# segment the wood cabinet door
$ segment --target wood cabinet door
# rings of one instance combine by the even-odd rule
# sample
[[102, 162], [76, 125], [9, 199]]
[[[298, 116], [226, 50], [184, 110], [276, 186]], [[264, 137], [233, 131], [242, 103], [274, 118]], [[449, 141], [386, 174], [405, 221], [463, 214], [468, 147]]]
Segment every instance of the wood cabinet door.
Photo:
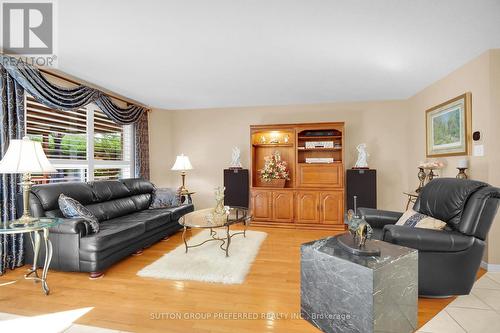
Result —
[[296, 195], [297, 222], [302, 223], [319, 223], [319, 196], [318, 192], [306, 191], [299, 191]]
[[265, 190], [252, 190], [251, 198], [251, 202], [252, 214], [253, 218], [257, 220], [271, 220], [272, 216], [271, 195], [271, 191]]
[[293, 222], [294, 214], [294, 198], [293, 191], [274, 191], [272, 194], [272, 216], [273, 216], [272, 220], [278, 222]]
[[299, 164], [298, 170], [297, 183], [299, 187], [343, 187], [343, 164]]
[[320, 223], [325, 224], [343, 224], [344, 206], [344, 191], [329, 191], [327, 192], [320, 192]]

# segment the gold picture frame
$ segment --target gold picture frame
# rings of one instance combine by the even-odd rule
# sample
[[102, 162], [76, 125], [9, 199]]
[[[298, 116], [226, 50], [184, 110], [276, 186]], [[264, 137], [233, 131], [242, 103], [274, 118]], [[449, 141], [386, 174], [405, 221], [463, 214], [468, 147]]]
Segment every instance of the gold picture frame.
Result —
[[437, 157], [469, 155], [471, 151], [472, 122], [471, 111], [472, 96], [470, 91], [427, 110], [425, 111], [426, 123], [426, 156], [430, 158]]

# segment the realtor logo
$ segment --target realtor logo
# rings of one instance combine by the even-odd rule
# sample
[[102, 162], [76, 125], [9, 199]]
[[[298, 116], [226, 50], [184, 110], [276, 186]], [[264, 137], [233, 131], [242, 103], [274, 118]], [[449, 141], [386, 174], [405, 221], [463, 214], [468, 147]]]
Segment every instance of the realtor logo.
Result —
[[3, 49], [5, 53], [12, 54], [53, 54], [53, 3], [3, 3], [2, 9], [3, 15], [3, 37]]

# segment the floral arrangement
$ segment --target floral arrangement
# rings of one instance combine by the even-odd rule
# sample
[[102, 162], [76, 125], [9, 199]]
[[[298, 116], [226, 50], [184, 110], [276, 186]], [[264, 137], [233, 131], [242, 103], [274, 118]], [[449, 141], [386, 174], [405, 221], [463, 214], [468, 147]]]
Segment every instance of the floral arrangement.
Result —
[[268, 182], [274, 179], [282, 179], [289, 180], [289, 173], [286, 161], [282, 160], [279, 152], [275, 152], [273, 155], [265, 157], [265, 164], [263, 169], [259, 170], [262, 180]]
[[440, 169], [444, 167], [444, 163], [438, 160], [433, 160], [435, 161], [430, 161], [420, 162], [419, 164], [419, 168], [430, 169]]

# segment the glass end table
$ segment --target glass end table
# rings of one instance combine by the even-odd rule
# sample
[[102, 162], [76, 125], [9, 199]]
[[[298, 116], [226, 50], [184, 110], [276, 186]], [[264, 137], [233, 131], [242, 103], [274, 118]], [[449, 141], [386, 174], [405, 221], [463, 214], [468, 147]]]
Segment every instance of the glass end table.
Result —
[[[33, 280], [37, 282], [41, 282], [42, 289], [45, 295], [49, 295], [50, 291], [47, 282], [47, 276], [53, 252], [52, 248], [52, 244], [49, 238], [49, 229], [63, 223], [63, 220], [59, 218], [50, 218], [43, 217], [34, 219], [32, 223], [25, 225], [17, 224], [13, 224], [10, 222], [0, 223], [0, 235], [29, 234], [32, 246], [34, 252], [32, 268], [24, 276], [25, 279]], [[38, 268], [37, 263], [39, 255], [41, 242], [41, 235], [42, 233], [45, 249], [45, 258], [41, 276], [38, 273]], [[2, 239], [0, 236], [0, 257], [3, 257], [3, 248]]]
[[[215, 213], [214, 208], [201, 209], [187, 214], [183, 216], [179, 219], [179, 223], [184, 227], [182, 238], [185, 245], [186, 254], [189, 248], [198, 247], [210, 241], [221, 241], [222, 243], [220, 247], [226, 254], [227, 258], [229, 255], [229, 247], [231, 242], [231, 238], [237, 235], [242, 235], [246, 238], [246, 231], [250, 221], [251, 217], [247, 208], [239, 207], [229, 207], [225, 206], [226, 210], [224, 214], [219, 214]], [[200, 243], [193, 245], [188, 245], [186, 238], [186, 232], [188, 228], [210, 229], [210, 238]], [[238, 232], [230, 233], [230, 226], [239, 223], [244, 224], [244, 231]], [[225, 236], [219, 236], [215, 230], [213, 230], [219, 228], [224, 228], [226, 232]]]

